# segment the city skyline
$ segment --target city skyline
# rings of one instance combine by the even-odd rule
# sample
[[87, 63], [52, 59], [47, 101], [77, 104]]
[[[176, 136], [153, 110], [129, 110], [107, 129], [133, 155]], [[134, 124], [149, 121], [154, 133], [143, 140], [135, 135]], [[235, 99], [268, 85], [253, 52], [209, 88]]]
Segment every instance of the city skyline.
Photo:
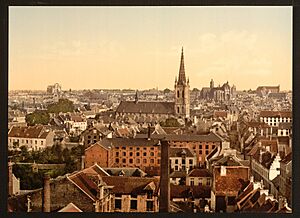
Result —
[[[80, 90], [87, 89], [146, 89], [157, 88], [161, 90], [167, 88], [174, 90], [175, 75], [179, 72], [180, 50], [184, 47], [186, 74], [190, 80], [191, 88], [209, 87], [210, 79], [214, 79], [216, 85], [221, 85], [227, 81], [239, 90], [255, 89], [261, 85], [280, 86], [280, 90], [292, 90], [292, 38], [291, 34], [292, 16], [291, 7], [162, 7], [53, 7], [10, 7], [9, 58], [9, 90], [45, 90], [48, 85], [59, 82], [65, 90], [72, 89]], [[23, 16], [27, 18], [25, 23]]]

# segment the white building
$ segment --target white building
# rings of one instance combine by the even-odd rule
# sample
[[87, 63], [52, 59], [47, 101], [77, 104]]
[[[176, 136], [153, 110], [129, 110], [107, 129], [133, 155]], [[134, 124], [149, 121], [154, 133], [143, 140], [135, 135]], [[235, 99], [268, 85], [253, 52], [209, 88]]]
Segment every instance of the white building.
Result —
[[34, 150], [40, 150], [53, 145], [54, 132], [40, 125], [36, 125], [38, 126], [34, 126], [24, 127], [14, 126], [9, 130], [8, 135], [8, 146], [9, 150], [16, 150], [20, 149], [21, 146], [26, 146], [29, 151]]
[[171, 147], [170, 150], [169, 157], [171, 170], [174, 171], [187, 171], [187, 172], [194, 168], [196, 165], [196, 155], [188, 148], [177, 148]]

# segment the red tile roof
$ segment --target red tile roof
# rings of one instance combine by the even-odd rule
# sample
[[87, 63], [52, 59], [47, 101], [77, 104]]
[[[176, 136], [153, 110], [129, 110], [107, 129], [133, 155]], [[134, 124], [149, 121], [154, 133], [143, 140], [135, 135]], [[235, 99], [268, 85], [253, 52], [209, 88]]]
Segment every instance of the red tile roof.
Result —
[[214, 173], [215, 184], [214, 188], [217, 195], [223, 195], [227, 194], [232, 195], [237, 195], [237, 194], [241, 189], [249, 178], [249, 168], [247, 167], [240, 166], [226, 167], [226, 174], [227, 175], [223, 176], [220, 175], [221, 167], [216, 166], [213, 171]]
[[259, 117], [274, 117], [291, 118], [292, 116], [292, 112], [290, 111], [261, 111]]
[[137, 194], [145, 193], [145, 189], [148, 184], [154, 183], [155, 189], [153, 193], [157, 195], [159, 188], [159, 179], [155, 178], [138, 177], [134, 177], [114, 176], [105, 176], [101, 179], [109, 186], [113, 186], [112, 191], [112, 193], [117, 194], [134, 194], [139, 195]]
[[23, 127], [16, 126], [13, 126], [9, 132], [8, 135], [8, 137], [28, 138], [35, 138], [44, 139], [48, 136], [49, 132], [50, 131], [45, 130], [45, 129], [43, 126], [39, 125], [35, 126]]

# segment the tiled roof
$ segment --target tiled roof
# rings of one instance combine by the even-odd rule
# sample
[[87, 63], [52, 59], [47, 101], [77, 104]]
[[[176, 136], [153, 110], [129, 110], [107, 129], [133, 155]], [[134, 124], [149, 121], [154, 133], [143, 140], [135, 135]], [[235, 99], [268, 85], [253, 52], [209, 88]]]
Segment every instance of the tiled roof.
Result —
[[170, 195], [171, 199], [176, 198], [193, 198], [191, 197], [198, 198], [210, 198], [211, 194], [211, 188], [207, 186], [194, 186], [178, 185], [170, 184]]
[[290, 163], [288, 162], [292, 161], [292, 152], [291, 152], [283, 158], [280, 162], [284, 163], [285, 164]]
[[8, 137], [28, 138], [34, 138], [45, 139], [48, 135], [50, 131], [46, 131], [43, 126], [39, 125], [35, 126], [23, 127], [13, 126], [11, 129], [8, 134]]
[[270, 127], [267, 123], [261, 122], [252, 121], [250, 122], [246, 122], [245, 124], [250, 127], [256, 127], [265, 128]]
[[194, 154], [193, 154], [189, 148], [184, 148], [186, 147], [180, 148], [170, 147], [169, 152], [169, 157], [182, 157], [183, 153], [184, 155], [185, 153], [186, 157], [193, 157], [196, 155]]
[[93, 200], [95, 201], [97, 198], [97, 194], [99, 177], [107, 176], [110, 174], [108, 174], [101, 168], [96, 164], [95, 165], [80, 171], [68, 176], [68, 179], [71, 181], [82, 191], [89, 197]]
[[248, 179], [248, 175], [249, 169], [248, 167], [243, 167], [240, 166], [236, 167], [226, 167], [226, 175], [221, 177], [220, 173], [221, 167], [215, 167], [214, 170], [215, 186], [215, 190], [217, 194], [224, 194], [228, 193], [229, 194], [237, 194], [239, 191], [244, 185]]
[[290, 122], [281, 122], [283, 123], [279, 123], [278, 129], [292, 129], [292, 123]]
[[262, 117], [274, 117], [291, 118], [292, 116], [292, 112], [290, 111], [261, 111], [259, 116]]
[[65, 207], [58, 211], [59, 212], [82, 212], [82, 210], [78, 208], [75, 204], [71, 203], [69, 203], [69, 204], [65, 206]]
[[112, 193], [117, 194], [136, 194], [136, 195], [140, 194], [145, 193], [145, 189], [147, 186], [153, 182], [155, 186], [154, 194], [157, 194], [159, 189], [159, 179], [155, 178], [138, 177], [134, 177], [114, 176], [106, 176], [102, 177], [103, 181], [109, 186], [113, 186], [112, 191]]
[[147, 102], [137, 101], [139, 102], [131, 101], [121, 101], [116, 111], [118, 113], [138, 113], [157, 114], [174, 114], [174, 102]]
[[227, 112], [225, 111], [214, 111], [214, 116], [217, 117], [227, 117]]
[[193, 169], [188, 175], [188, 177], [212, 177], [212, 174], [206, 169]]

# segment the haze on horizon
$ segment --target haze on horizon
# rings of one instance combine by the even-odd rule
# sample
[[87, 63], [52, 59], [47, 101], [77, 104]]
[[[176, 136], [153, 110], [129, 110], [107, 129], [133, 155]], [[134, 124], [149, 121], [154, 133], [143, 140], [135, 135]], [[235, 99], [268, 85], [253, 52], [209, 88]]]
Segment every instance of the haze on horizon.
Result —
[[184, 52], [186, 76], [190, 79], [191, 88], [197, 88], [208, 87], [211, 79], [215, 80], [215, 85], [222, 84], [228, 81], [230, 85], [235, 84], [238, 90], [256, 89], [260, 85], [280, 85], [280, 90], [292, 90], [292, 7], [138, 7], [35, 7], [9, 7], [9, 90], [46, 90], [47, 86], [57, 82], [61, 84], [63, 89], [123, 89], [128, 88], [135, 89], [168, 88], [173, 89], [175, 77], [179, 70], [181, 47], [184, 46]]

